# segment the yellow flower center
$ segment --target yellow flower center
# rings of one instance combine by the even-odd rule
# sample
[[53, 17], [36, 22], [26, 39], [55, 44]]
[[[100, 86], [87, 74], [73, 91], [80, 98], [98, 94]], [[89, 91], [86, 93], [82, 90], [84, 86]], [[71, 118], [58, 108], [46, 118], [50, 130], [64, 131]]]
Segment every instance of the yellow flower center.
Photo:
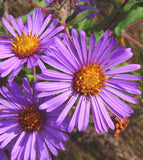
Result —
[[17, 56], [21, 58], [27, 57], [33, 54], [39, 47], [39, 42], [38, 37], [29, 35], [26, 35], [26, 33], [23, 33], [21, 37], [18, 37], [18, 35], [16, 36], [16, 40], [11, 40], [13, 41], [12, 44], [12, 49]]
[[18, 120], [20, 125], [23, 129], [24, 130], [28, 132], [32, 132], [36, 131], [40, 129], [44, 121], [44, 116], [43, 111], [36, 109], [38, 108], [32, 107], [30, 108], [24, 108], [20, 114], [19, 113], [19, 117]]
[[75, 90], [81, 93], [82, 94], [90, 96], [93, 95], [97, 96], [99, 91], [100, 92], [101, 92], [101, 88], [104, 87], [105, 87], [105, 83], [107, 82], [104, 81], [108, 79], [106, 75], [104, 75], [104, 71], [102, 71], [102, 67], [104, 66], [100, 66], [95, 62], [96, 63], [85, 65], [87, 66], [84, 66], [78, 70], [75, 74], [73, 81], [74, 86]]

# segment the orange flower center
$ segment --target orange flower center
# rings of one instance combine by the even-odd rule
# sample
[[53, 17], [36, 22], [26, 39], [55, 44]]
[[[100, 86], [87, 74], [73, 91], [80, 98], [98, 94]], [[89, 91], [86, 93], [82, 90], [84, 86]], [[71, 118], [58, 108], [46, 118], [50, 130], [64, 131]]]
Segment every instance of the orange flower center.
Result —
[[98, 96], [98, 92], [101, 92], [101, 88], [104, 87], [105, 87], [105, 83], [107, 82], [104, 81], [108, 79], [106, 75], [104, 75], [104, 71], [102, 71], [102, 67], [104, 66], [100, 66], [95, 62], [96, 63], [85, 65], [87, 66], [84, 66], [78, 70], [75, 74], [73, 81], [74, 86], [75, 90], [81, 93], [82, 94], [91, 96], [92, 95]]
[[18, 35], [16, 36], [16, 40], [11, 40], [13, 41], [12, 44], [12, 48], [11, 48], [18, 57], [22, 58], [27, 57], [33, 54], [39, 47], [39, 42], [38, 37], [29, 35], [26, 35], [26, 33], [23, 33], [21, 37], [18, 37]]
[[32, 132], [36, 131], [40, 129], [44, 121], [44, 116], [43, 111], [36, 109], [38, 108], [32, 107], [30, 108], [24, 108], [20, 114], [19, 113], [19, 118], [18, 118], [20, 126], [26, 131], [28, 132]]

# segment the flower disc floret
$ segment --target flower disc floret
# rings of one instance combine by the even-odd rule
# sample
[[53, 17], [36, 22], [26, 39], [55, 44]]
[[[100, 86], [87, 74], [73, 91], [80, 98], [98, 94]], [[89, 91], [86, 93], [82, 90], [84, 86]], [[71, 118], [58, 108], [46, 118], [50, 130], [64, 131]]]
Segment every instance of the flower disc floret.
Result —
[[34, 107], [30, 107], [32, 108], [24, 108], [20, 114], [19, 117], [19, 123], [20, 125], [23, 129], [24, 130], [29, 132], [38, 131], [41, 127], [44, 121], [44, 118], [43, 111], [41, 111]]
[[20, 38], [17, 34], [16, 39], [17, 40], [11, 40], [13, 41], [12, 45], [12, 49], [16, 55], [20, 58], [22, 58], [27, 57], [31, 55], [37, 50], [39, 46], [39, 42], [38, 37], [34, 36], [29, 35], [31, 34], [26, 35], [26, 33], [23, 33], [21, 37]]
[[92, 64], [86, 64], [88, 65], [84, 66], [78, 70], [75, 74], [73, 82], [74, 83], [74, 87], [76, 90], [77, 91], [81, 93], [82, 94], [91, 96], [92, 95], [96, 95], [94, 96], [98, 95], [98, 92], [101, 92], [101, 88], [104, 87], [105, 87], [105, 80], [107, 80], [106, 76], [104, 75], [104, 71], [102, 71], [102, 67], [104, 66], [99, 66], [96, 62]]

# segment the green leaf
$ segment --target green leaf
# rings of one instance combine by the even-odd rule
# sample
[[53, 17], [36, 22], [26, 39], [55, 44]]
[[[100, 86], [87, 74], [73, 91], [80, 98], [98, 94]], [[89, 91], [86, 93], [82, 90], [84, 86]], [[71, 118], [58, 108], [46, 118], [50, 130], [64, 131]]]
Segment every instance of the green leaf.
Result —
[[[128, 26], [129, 25], [143, 18], [143, 3], [138, 3], [142, 1], [133, 1], [131, 2], [126, 4], [123, 9], [120, 9], [120, 6], [122, 5], [115, 6], [114, 4], [114, 8], [111, 14], [104, 19], [94, 27], [92, 28], [91, 29], [91, 33], [97, 32], [101, 30], [105, 30], [107, 27], [111, 22], [113, 20], [112, 24], [110, 25], [110, 29], [113, 30], [115, 30], [116, 27], [116, 32], [119, 37], [121, 34]], [[119, 16], [116, 19], [115, 15]]]
[[73, 19], [67, 23], [67, 26], [73, 25], [77, 24], [83, 20], [90, 14], [96, 11], [96, 12], [98, 11], [94, 9], [92, 10], [86, 10], [80, 13]]
[[122, 34], [123, 31], [124, 33], [124, 31], [129, 25], [134, 23], [142, 19], [143, 19], [143, 4], [135, 4], [130, 10], [129, 12], [123, 15], [123, 14], [121, 15], [125, 17], [118, 23], [119, 24], [115, 27], [115, 31], [118, 36]]
[[93, 18], [92, 20], [84, 19], [84, 20], [77, 24], [73, 26], [73, 27], [77, 29], [78, 31], [83, 30], [84, 30], [87, 34], [90, 29], [92, 24], [93, 24], [94, 20]]
[[0, 35], [2, 35], [6, 32], [5, 31], [2, 25], [0, 23]]
[[91, 29], [91, 33], [99, 32], [100, 31], [105, 29], [112, 19], [116, 14], [119, 10], [120, 9], [115, 9], [111, 14], [98, 24], [92, 28]]
[[46, 7], [46, 4], [44, 0], [32, 0], [40, 6], [44, 8]]

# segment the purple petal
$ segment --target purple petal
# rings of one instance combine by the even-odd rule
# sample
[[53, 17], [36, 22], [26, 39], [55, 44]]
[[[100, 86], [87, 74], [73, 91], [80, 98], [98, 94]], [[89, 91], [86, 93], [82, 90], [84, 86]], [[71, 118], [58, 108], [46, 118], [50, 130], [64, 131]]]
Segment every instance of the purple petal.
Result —
[[112, 75], [112, 78], [115, 79], [129, 80], [133, 80], [137, 81], [142, 79], [142, 77], [137, 75], [127, 74], [115, 74], [117, 75]]
[[96, 36], [93, 34], [90, 39], [89, 47], [88, 56], [88, 64], [92, 62], [92, 57], [91, 59], [94, 49], [96, 40]]
[[48, 35], [52, 30], [55, 30], [53, 29], [57, 26], [59, 19], [57, 18], [55, 19], [54, 19], [52, 23], [50, 25], [45, 31], [39, 38], [42, 39]]
[[87, 45], [86, 38], [86, 34], [82, 29], [80, 32], [80, 38], [82, 50], [83, 63], [84, 61], [83, 65], [86, 65], [87, 63]]
[[15, 32], [11, 26], [8, 22], [3, 16], [2, 18], [2, 22], [10, 33], [15, 37], [16, 37], [16, 33]]
[[36, 89], [40, 91], [52, 91], [60, 89], [65, 89], [66, 90], [70, 88], [71, 88], [72, 83], [71, 85], [71, 83], [59, 82], [40, 82], [36, 84]]
[[57, 122], [57, 125], [61, 124], [69, 112], [72, 107], [76, 101], [79, 95], [80, 94], [74, 94], [74, 96], [73, 94], [71, 98], [70, 98], [62, 112], [61, 112], [59, 117], [58, 118], [56, 122]]
[[89, 122], [90, 112], [90, 102], [91, 101], [87, 100], [86, 109], [85, 107], [85, 112], [84, 125], [82, 130], [85, 131], [87, 127]]
[[79, 114], [81, 106], [82, 98], [82, 96], [80, 96], [79, 100], [74, 113], [70, 121], [69, 128], [68, 127], [68, 132], [72, 132], [72, 131], [76, 125], [79, 118]]
[[77, 67], [75, 68], [80, 68], [81, 66], [79, 58], [72, 43], [68, 36], [65, 34], [64, 35], [64, 40], [67, 47], [70, 53], [74, 59], [75, 61], [76, 64], [77, 62]]
[[33, 101], [32, 97], [31, 88], [29, 82], [27, 78], [24, 78], [22, 82], [22, 85], [25, 93], [26, 99], [29, 105], [32, 106], [33, 106]]
[[93, 118], [94, 123], [95, 127], [97, 133], [102, 132], [103, 132], [102, 124], [101, 123], [98, 110], [97, 109], [97, 104], [98, 106], [96, 99], [95, 101], [95, 97], [93, 96], [91, 96], [91, 106]]
[[114, 83], [116, 84], [112, 83], [107, 83], [108, 86], [118, 89], [122, 91], [123, 91], [134, 94], [141, 95], [142, 93], [140, 90], [135, 87], [131, 87], [130, 85], [122, 84], [118, 84]]
[[102, 101], [100, 97], [100, 96], [95, 97], [97, 98], [97, 101], [101, 109], [102, 114], [104, 117], [104, 118], [111, 129], [114, 130], [115, 128], [114, 124], [111, 119], [108, 112], [107, 113], [107, 108], [106, 110], [105, 106]]
[[31, 160], [35, 160], [36, 158], [36, 133], [34, 131], [32, 134], [31, 146], [30, 159]]
[[50, 56], [46, 57], [43, 58], [42, 56], [41, 58], [44, 62], [56, 68], [57, 68], [57, 69], [69, 74], [73, 75], [74, 74], [70, 71], [71, 70], [66, 67], [56, 59], [54, 58], [56, 57]]
[[109, 75], [107, 74], [113, 74], [122, 73], [134, 71], [139, 69], [142, 67], [138, 64], [131, 64], [124, 66], [113, 69], [105, 72], [105, 74]]
[[30, 155], [31, 146], [32, 140], [32, 134], [26, 134], [28, 135], [28, 139], [25, 145], [24, 158], [24, 160], [28, 160]]
[[[13, 82], [8, 83], [8, 86], [13, 95], [17, 100], [19, 103], [20, 104], [22, 105], [20, 106], [25, 108], [27, 105], [27, 101], [26, 103], [25, 97], [20, 87], [16, 82], [12, 81]], [[14, 96], [15, 94], [16, 96], [17, 97]]]
[[72, 91], [67, 91], [63, 93], [47, 101], [39, 106], [39, 109], [48, 109], [45, 111], [49, 112], [55, 109], [65, 102], [71, 95], [72, 93]]
[[106, 65], [102, 68], [103, 71], [107, 70], [115, 66], [120, 64], [125, 61], [126, 61], [132, 57], [133, 55], [132, 51], [131, 53], [130, 50], [131, 49], [127, 49], [123, 52], [120, 52], [120, 55], [117, 55], [114, 59], [113, 57], [111, 61], [110, 59], [110, 63]]
[[69, 65], [73, 68], [74, 72], [76, 68], [77, 70], [79, 67], [74, 57], [73, 56], [65, 46], [60, 39], [56, 38], [55, 40], [58, 48], [60, 51], [60, 53], [59, 57], [62, 57], [67, 59], [69, 61], [67, 62], [71, 64]]
[[[44, 80], [50, 80], [48, 79], [52, 80], [52, 79], [56, 81], [70, 81], [71, 82], [73, 78], [73, 76], [63, 73], [55, 71], [56, 70], [44, 69], [42, 71], [43, 74], [39, 75], [37, 75], [37, 78], [43, 79], [44, 78]], [[42, 76], [45, 76], [43, 78], [42, 78]], [[40, 78], [40, 75], [41, 77], [41, 78]]]
[[58, 33], [64, 29], [66, 27], [62, 26], [60, 26], [56, 28], [45, 37], [45, 39], [49, 39], [53, 37]]
[[93, 59], [93, 61], [98, 60], [102, 55], [104, 50], [106, 49], [108, 41], [109, 41], [108, 38], [109, 38], [110, 30], [109, 29], [105, 31], [103, 36], [102, 36], [98, 42], [94, 51], [94, 53], [92, 57]]
[[49, 14], [44, 21], [41, 27], [41, 28], [37, 34], [38, 35], [40, 35], [45, 29], [50, 21], [52, 17], [52, 14]]
[[136, 98], [132, 97], [128, 95], [113, 88], [109, 87], [108, 88], [104, 88], [104, 90], [109, 90], [107, 91], [111, 92], [117, 96], [131, 103], [136, 104], [137, 104], [137, 102]]
[[9, 15], [9, 19], [11, 23], [19, 35], [20, 37], [22, 35], [21, 28], [20, 30], [19, 26], [12, 15]]
[[27, 30], [28, 34], [31, 34], [32, 28], [33, 30], [32, 25], [32, 18], [31, 14], [29, 14], [27, 15], [27, 19], [28, 31]]
[[82, 54], [81, 45], [80, 43], [78, 34], [76, 30], [74, 29], [72, 29], [72, 36], [75, 47], [77, 51], [78, 57], [79, 55], [79, 60], [80, 60], [82, 65], [84, 65]]
[[84, 95], [82, 98], [80, 112], [79, 111], [78, 125], [78, 130], [81, 131], [83, 130], [84, 124], [85, 113], [86, 107], [86, 98]]

